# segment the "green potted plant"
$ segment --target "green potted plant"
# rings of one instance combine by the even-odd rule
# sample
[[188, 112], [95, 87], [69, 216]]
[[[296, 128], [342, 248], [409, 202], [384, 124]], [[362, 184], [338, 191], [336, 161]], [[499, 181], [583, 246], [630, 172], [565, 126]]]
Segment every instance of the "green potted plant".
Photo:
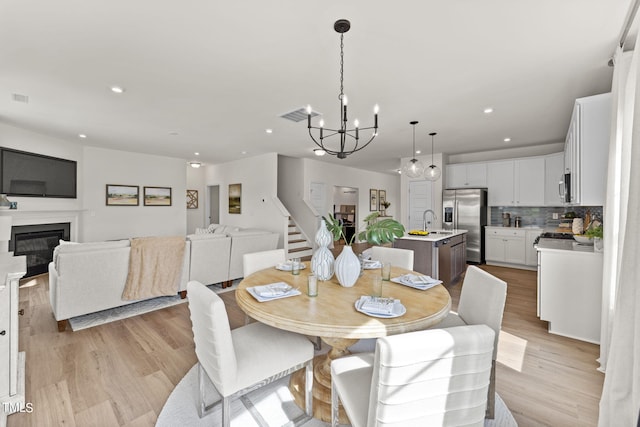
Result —
[[331, 214], [324, 218], [328, 229], [331, 233], [334, 241], [338, 241], [341, 237], [345, 239], [345, 245], [342, 251], [335, 261], [335, 274], [338, 281], [343, 287], [350, 287], [354, 285], [360, 274], [360, 261], [353, 251], [352, 245], [356, 235], [360, 241], [366, 241], [371, 244], [378, 245], [393, 242], [395, 239], [404, 235], [404, 226], [397, 221], [391, 218], [386, 218], [378, 221], [377, 218], [381, 215], [377, 212], [373, 212], [364, 219], [365, 226], [363, 230], [358, 233], [354, 233], [348, 241], [344, 232], [343, 224]]
[[602, 252], [603, 248], [602, 237], [603, 239], [603, 227], [601, 224], [594, 227], [589, 228], [584, 232], [585, 236], [592, 238], [594, 246], [594, 251], [598, 252]]

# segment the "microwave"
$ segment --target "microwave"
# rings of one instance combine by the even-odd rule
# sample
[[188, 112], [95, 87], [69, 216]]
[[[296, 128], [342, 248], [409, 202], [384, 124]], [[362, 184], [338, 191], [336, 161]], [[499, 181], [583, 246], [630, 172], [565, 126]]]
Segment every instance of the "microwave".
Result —
[[566, 173], [561, 176], [559, 183], [559, 196], [562, 202], [567, 203], [571, 203], [571, 173]]

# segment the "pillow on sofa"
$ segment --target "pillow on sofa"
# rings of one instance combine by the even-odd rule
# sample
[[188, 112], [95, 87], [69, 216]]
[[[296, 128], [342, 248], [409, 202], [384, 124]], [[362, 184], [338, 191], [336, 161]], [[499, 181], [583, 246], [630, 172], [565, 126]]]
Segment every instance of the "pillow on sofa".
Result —
[[211, 223], [207, 228], [207, 229], [209, 233], [213, 233], [218, 227], [222, 227], [221, 226], [220, 224], [215, 224]]
[[206, 234], [211, 234], [211, 232], [207, 229], [209, 228], [198, 228], [198, 226], [195, 230], [195, 234], [197, 235]]
[[220, 238], [224, 238], [228, 237], [224, 234], [204, 233], [202, 234], [193, 234], [187, 235], [187, 239], [192, 241], [199, 240], [216, 239]]

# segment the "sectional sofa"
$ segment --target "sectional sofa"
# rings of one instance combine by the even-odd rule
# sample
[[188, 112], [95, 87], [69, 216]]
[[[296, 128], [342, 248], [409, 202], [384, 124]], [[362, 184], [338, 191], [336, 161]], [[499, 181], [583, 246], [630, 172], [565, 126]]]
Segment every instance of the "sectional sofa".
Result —
[[[54, 251], [53, 261], [49, 265], [49, 287], [50, 303], [60, 331], [64, 331], [69, 318], [129, 304], [137, 301], [128, 301], [121, 298], [127, 279], [131, 246], [128, 240], [88, 243], [72, 243], [62, 242]], [[186, 236], [184, 257], [182, 263], [182, 273], [176, 287], [182, 297], [186, 297], [186, 283], [192, 279], [207, 284], [222, 283], [223, 287], [230, 286], [232, 281], [243, 276], [242, 258], [245, 253], [276, 249], [279, 241], [279, 234], [263, 230], [251, 229], [226, 228], [216, 233], [209, 230]]]

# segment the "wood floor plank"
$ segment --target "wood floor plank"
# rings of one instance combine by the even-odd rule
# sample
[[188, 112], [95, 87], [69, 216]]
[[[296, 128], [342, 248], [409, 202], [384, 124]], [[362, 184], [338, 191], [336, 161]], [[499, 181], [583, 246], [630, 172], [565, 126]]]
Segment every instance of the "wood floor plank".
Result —
[[[28, 280], [29, 285], [20, 288], [20, 307], [26, 311], [20, 318], [19, 332], [20, 350], [26, 352], [27, 402], [33, 403], [34, 413], [16, 414], [8, 417], [8, 427], [113, 425], [131, 427], [154, 426], [156, 419], [173, 388], [196, 362], [188, 303], [180, 304], [136, 317], [76, 332], [69, 331], [59, 333], [49, 304], [47, 275]], [[506, 403], [521, 427], [597, 426], [599, 400], [604, 376], [596, 370], [599, 346], [547, 333], [547, 323], [536, 318], [536, 272], [484, 265], [480, 267], [508, 282], [507, 298], [498, 352], [496, 390]], [[225, 303], [232, 329], [244, 325], [245, 315], [236, 304], [234, 291], [219, 294]], [[452, 308], [456, 309], [462, 286], [460, 282], [447, 288], [452, 296]]]

